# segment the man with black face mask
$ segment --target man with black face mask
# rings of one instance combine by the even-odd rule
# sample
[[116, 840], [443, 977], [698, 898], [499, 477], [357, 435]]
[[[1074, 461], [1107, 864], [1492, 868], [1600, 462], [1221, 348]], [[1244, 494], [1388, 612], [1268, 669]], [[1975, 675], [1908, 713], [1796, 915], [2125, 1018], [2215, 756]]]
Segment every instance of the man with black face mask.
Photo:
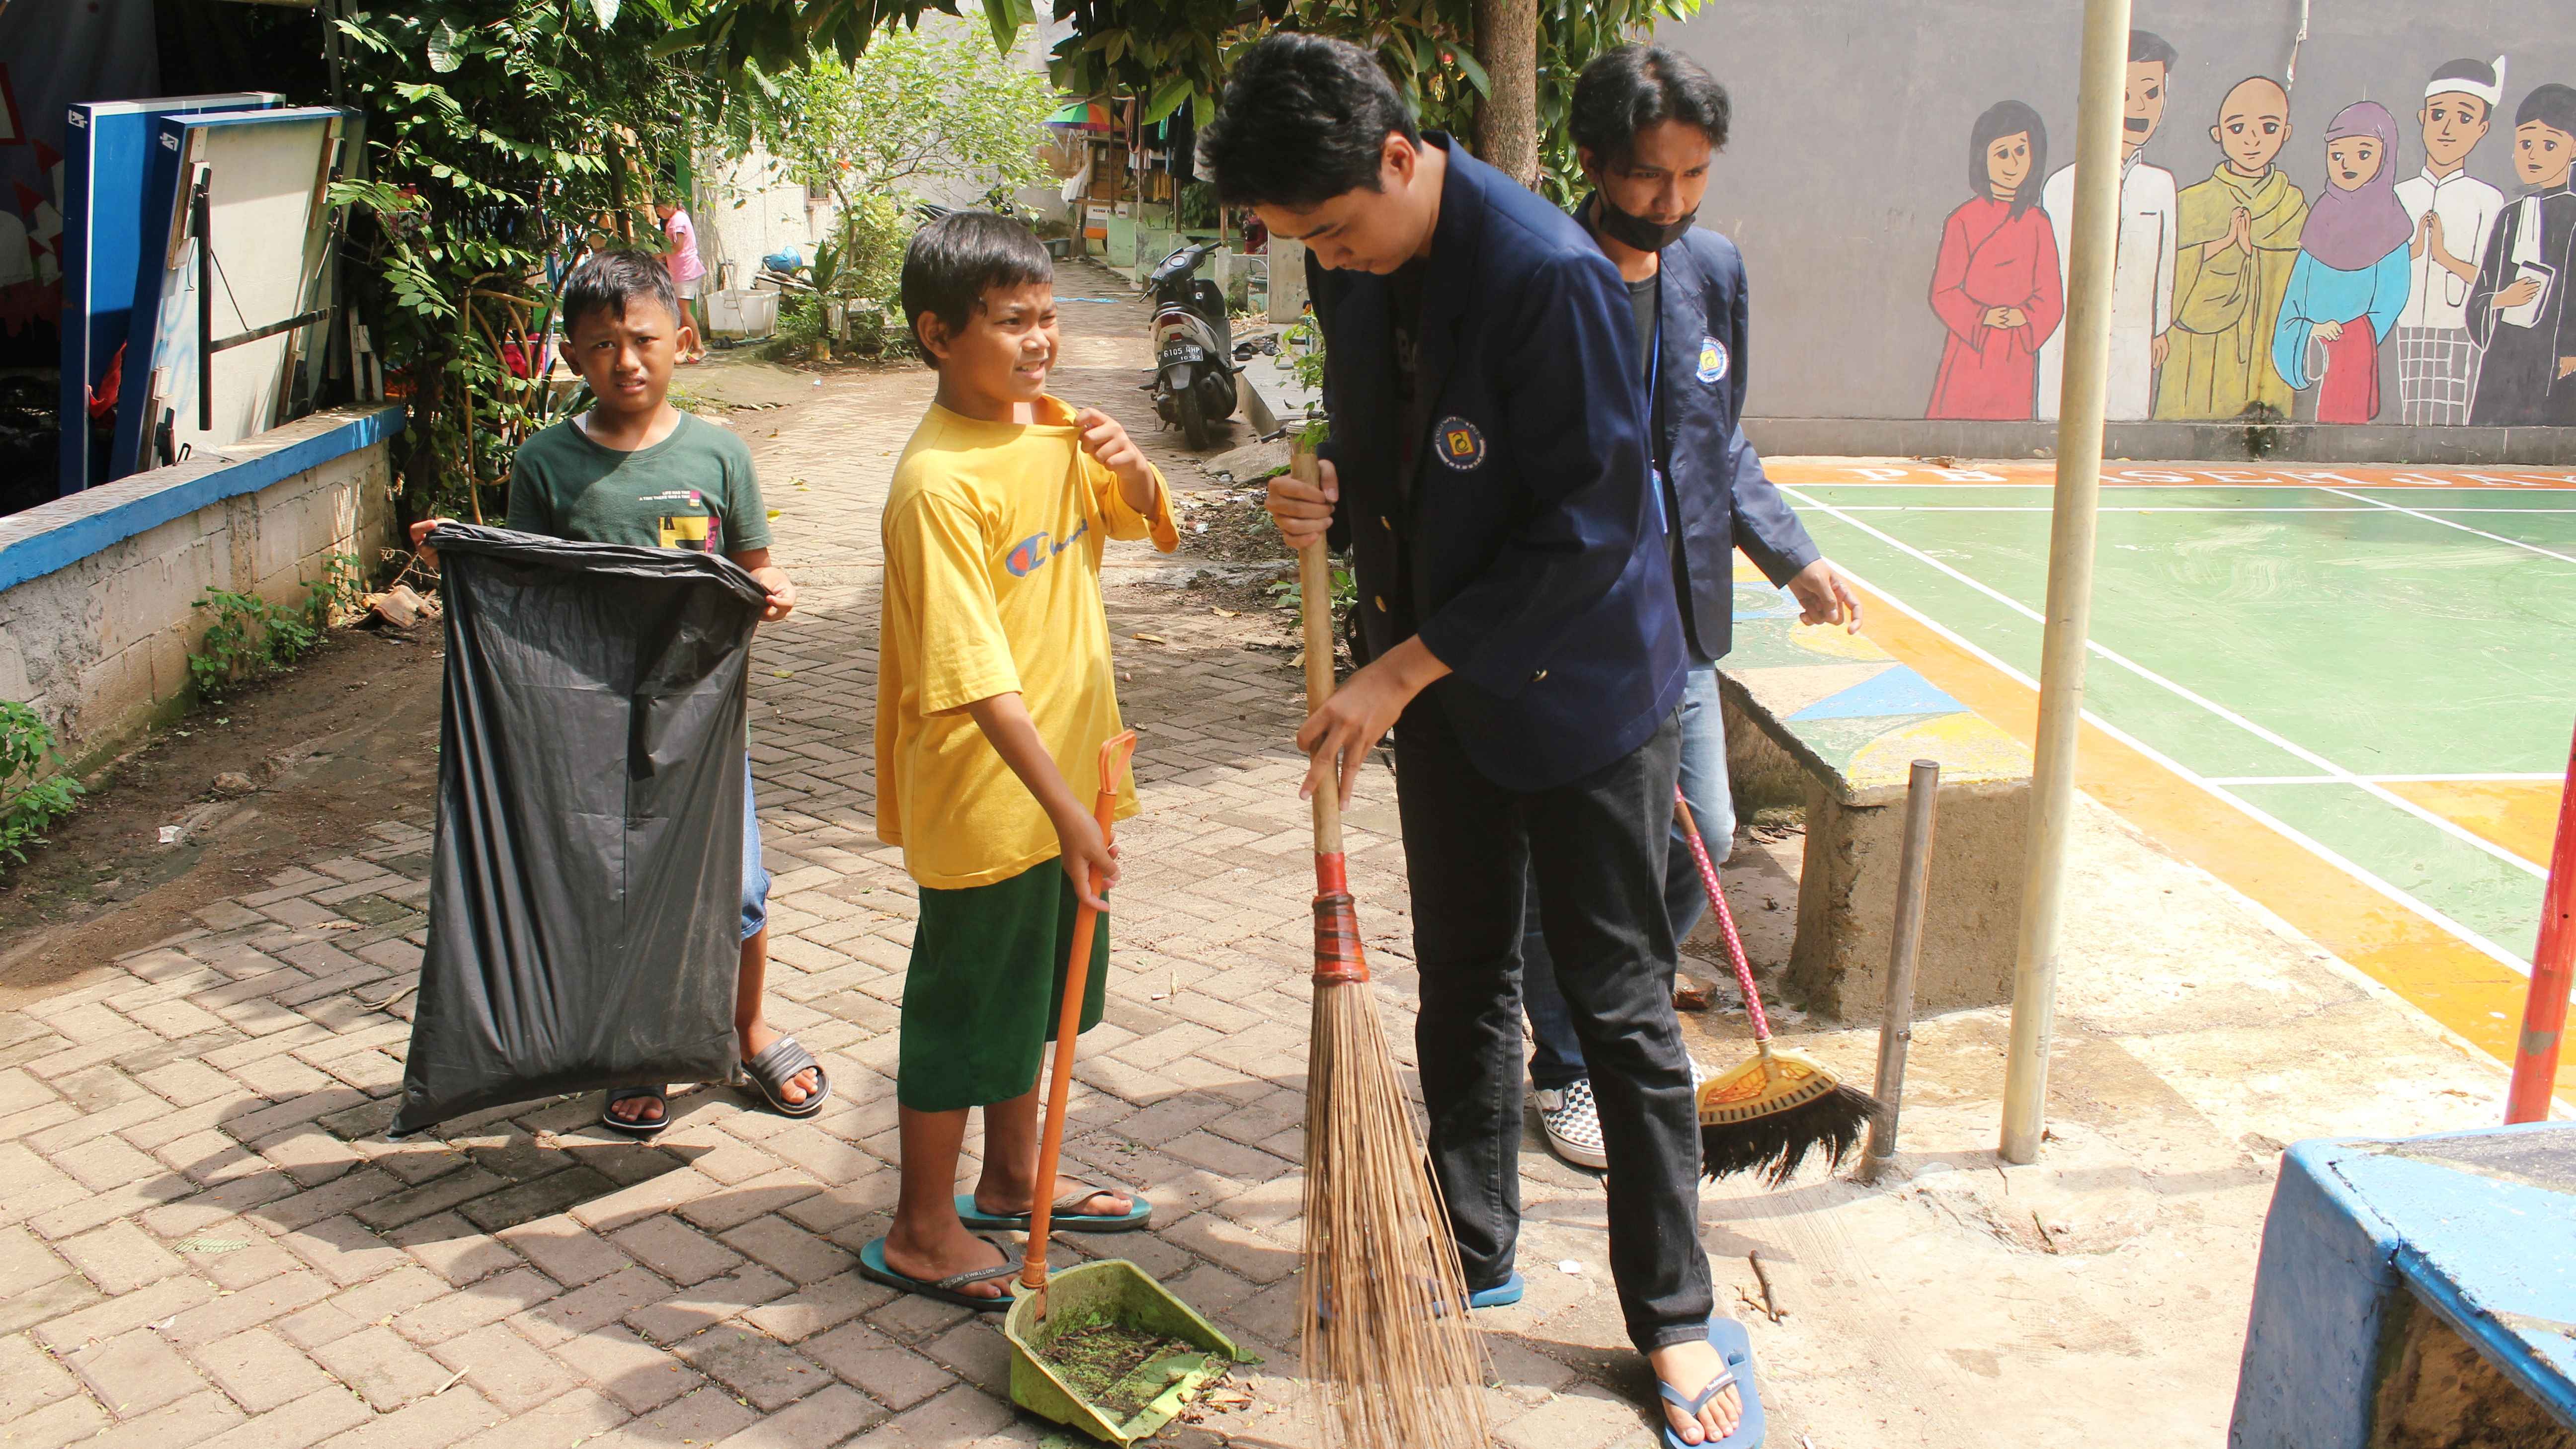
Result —
[[[1740, 253], [1725, 236], [1695, 226], [1715, 152], [1726, 140], [1731, 107], [1725, 90], [1697, 63], [1666, 48], [1629, 45], [1604, 53], [1585, 68], [1574, 93], [1569, 125], [1592, 191], [1574, 213], [1620, 272], [1630, 297], [1649, 408], [1650, 466], [1670, 525], [1671, 564], [1689, 665], [1680, 716], [1680, 782], [1697, 824], [1715, 857], [1723, 859], [1734, 827], [1715, 665], [1730, 647], [1734, 551], [1739, 548], [1797, 601], [1804, 622], [1860, 626], [1860, 604], [1773, 486], [1739, 424], [1746, 383], [1747, 285]], [[1523, 949], [1524, 999], [1536, 1047], [1529, 1071], [1550, 1148], [1573, 1163], [1598, 1169], [1606, 1163], [1589, 1073], [1557, 983], [1533, 891]], [[1675, 940], [1686, 938], [1707, 906], [1696, 869], [1678, 827], [1670, 835], [1664, 896]]]

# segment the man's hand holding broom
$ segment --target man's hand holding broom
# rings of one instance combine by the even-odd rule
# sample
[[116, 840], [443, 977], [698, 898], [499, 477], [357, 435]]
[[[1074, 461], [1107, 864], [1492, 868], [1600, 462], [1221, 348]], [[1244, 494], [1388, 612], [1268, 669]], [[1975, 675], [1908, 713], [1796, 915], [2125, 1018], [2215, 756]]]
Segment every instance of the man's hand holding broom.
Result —
[[[1297, 746], [1311, 757], [1310, 769], [1299, 793], [1307, 801], [1338, 770], [1338, 805], [1347, 810], [1365, 760], [1419, 692], [1451, 672], [1416, 636], [1356, 672], [1313, 712], [1294, 738]], [[1318, 480], [1312, 484], [1283, 473], [1270, 482], [1267, 506], [1288, 545], [1295, 551], [1323, 542], [1339, 497], [1337, 474], [1331, 461], [1317, 461]]]

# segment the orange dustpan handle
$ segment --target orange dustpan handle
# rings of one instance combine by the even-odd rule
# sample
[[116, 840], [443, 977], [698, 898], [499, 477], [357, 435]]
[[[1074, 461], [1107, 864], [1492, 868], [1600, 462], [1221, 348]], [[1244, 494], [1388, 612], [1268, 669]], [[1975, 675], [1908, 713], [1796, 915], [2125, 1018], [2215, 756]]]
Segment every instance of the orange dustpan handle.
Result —
[[[1053, 1202], [1073, 1065], [1099, 913], [1087, 904], [1077, 910], [1051, 1066], [1051, 1080], [1034, 1188], [1029, 1235], [1021, 1282], [1022, 1289], [1039, 1297], [1037, 1312], [1042, 1319], [1045, 1311], [1046, 1261]], [[1130, 729], [1104, 743], [1099, 754], [1099, 787], [1093, 814], [1106, 843], [1112, 836], [1119, 782], [1123, 779], [1137, 743], [1137, 734]], [[1096, 871], [1090, 885], [1096, 895], [1101, 883]]]

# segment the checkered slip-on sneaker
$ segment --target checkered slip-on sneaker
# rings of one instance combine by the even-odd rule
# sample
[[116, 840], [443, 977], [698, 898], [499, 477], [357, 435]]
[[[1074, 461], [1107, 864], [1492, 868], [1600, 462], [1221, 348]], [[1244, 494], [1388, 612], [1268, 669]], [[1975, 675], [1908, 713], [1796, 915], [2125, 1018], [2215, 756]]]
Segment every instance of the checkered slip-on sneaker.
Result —
[[1551, 1149], [1567, 1162], [1593, 1170], [1605, 1170], [1608, 1164], [1595, 1101], [1589, 1079], [1578, 1079], [1562, 1090], [1540, 1089], [1535, 1094], [1546, 1139]]

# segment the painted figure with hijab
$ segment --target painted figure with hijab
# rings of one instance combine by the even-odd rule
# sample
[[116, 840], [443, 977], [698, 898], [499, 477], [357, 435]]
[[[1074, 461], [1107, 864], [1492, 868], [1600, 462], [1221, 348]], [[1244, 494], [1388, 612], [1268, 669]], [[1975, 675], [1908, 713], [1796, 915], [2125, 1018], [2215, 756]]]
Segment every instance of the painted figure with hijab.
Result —
[[2028, 419], [2033, 415], [2039, 347], [2057, 331], [2064, 308], [2055, 240], [2046, 214], [2036, 204], [2046, 161], [2046, 130], [2037, 112], [2025, 103], [2008, 100], [1989, 108], [1972, 128], [1969, 176], [1972, 194], [1946, 221], [1928, 300], [1948, 333], [1925, 416], [1962, 419]]
[[2568, 288], [2576, 283], [2576, 188], [2571, 188], [2571, 171], [2576, 169], [2576, 88], [2550, 83], [2534, 89], [2517, 110], [2513, 141], [2516, 172], [2527, 192], [2500, 215], [2466, 306], [2468, 328], [2484, 348], [2471, 415], [2472, 424], [2576, 426], [2576, 307], [2571, 307]]
[[[2166, 362], [2173, 306], [2176, 260], [2177, 189], [2172, 172], [2146, 163], [2142, 156], [2165, 114], [2171, 69], [2179, 57], [2172, 45], [2150, 31], [2132, 30], [2129, 37], [2123, 125], [2120, 209], [2114, 258], [2105, 413], [2110, 420], [2145, 420], [2153, 413], [2158, 368]], [[2074, 218], [2074, 169], [2070, 164], [2049, 178], [2042, 194], [2059, 257], [2062, 293]], [[2059, 416], [2064, 347], [2063, 330], [2043, 343], [2039, 364], [2037, 415], [2050, 421]]]
[[2308, 214], [2307, 199], [2275, 162], [2291, 134], [2288, 97], [2279, 82], [2260, 76], [2241, 81], [2226, 94], [2210, 133], [2223, 155], [2210, 176], [2179, 192], [2173, 343], [2160, 379], [2155, 414], [2160, 419], [2223, 420], [2261, 412], [2286, 417], [2295, 395], [2271, 363], [2271, 339], [2299, 250], [2299, 237]]
[[2495, 222], [2506, 204], [2498, 188], [2467, 174], [2468, 155], [2487, 134], [2501, 95], [2506, 60], [2498, 56], [2493, 63], [2458, 59], [2435, 69], [2418, 116], [2426, 159], [2422, 172], [2397, 182], [2396, 197], [2416, 227], [2410, 246], [2410, 294], [2397, 328], [2400, 422], [2409, 425], [2456, 425], [2468, 423], [2480, 353], [2466, 321], [2466, 305]]
[[2293, 390], [2317, 389], [2316, 421], [2327, 423], [2359, 423], [2374, 420], [2381, 410], [2379, 350], [2395, 326], [2410, 292], [2409, 244], [2416, 228], [2396, 199], [2393, 163], [2397, 122], [2383, 105], [2363, 100], [2338, 111], [2326, 133], [2327, 181], [2311, 208], [2274, 333], [2273, 364]]

